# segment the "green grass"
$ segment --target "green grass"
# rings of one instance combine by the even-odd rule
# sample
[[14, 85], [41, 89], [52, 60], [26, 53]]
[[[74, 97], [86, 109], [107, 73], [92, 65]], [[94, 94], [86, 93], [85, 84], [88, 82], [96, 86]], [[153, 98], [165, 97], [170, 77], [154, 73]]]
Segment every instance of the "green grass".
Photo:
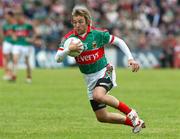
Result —
[[[33, 84], [26, 84], [24, 81], [25, 71], [18, 71], [18, 79], [16, 83], [11, 83], [1, 80], [0, 81], [0, 139], [180, 139], [180, 70], [142, 70], [135, 74], [126, 69], [117, 69], [117, 77], [118, 87], [113, 89], [110, 93], [139, 111], [140, 116], [146, 121], [147, 128], [143, 130], [140, 134], [135, 135], [131, 132], [131, 128], [123, 125], [103, 124], [96, 121], [95, 116], [91, 109], [86, 93], [85, 83], [82, 76], [77, 68], [71, 68], [69, 69], [33, 70]], [[0, 76], [1, 78], [4, 72], [0, 69]], [[108, 109], [111, 111], [117, 111], [113, 109]]]

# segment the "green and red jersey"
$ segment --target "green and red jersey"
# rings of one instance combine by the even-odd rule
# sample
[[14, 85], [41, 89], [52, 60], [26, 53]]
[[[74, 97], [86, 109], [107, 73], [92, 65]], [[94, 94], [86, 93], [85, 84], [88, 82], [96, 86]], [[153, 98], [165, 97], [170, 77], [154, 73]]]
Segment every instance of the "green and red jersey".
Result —
[[5, 23], [2, 28], [3, 31], [4, 41], [6, 41], [10, 43], [13, 43], [13, 38], [12, 37], [13, 31], [13, 27], [14, 25], [13, 24]]
[[33, 30], [33, 29], [32, 25], [31, 25], [27, 23], [20, 24], [19, 22], [19, 24], [15, 24], [13, 28], [15, 34], [17, 38], [17, 40], [15, 42], [16, 45], [28, 46], [32, 44], [31, 43], [27, 41], [27, 38], [31, 37], [32, 34], [31, 34]]
[[68, 38], [72, 37], [76, 37], [80, 39], [83, 43], [84, 47], [84, 50], [79, 56], [75, 57], [75, 59], [82, 73], [87, 74], [94, 73], [101, 70], [102, 69], [108, 64], [105, 55], [104, 48], [105, 44], [107, 44], [109, 43], [110, 35], [108, 31], [107, 30], [97, 29], [98, 28], [88, 26], [88, 28], [85, 36], [83, 37], [79, 36], [74, 30], [70, 31], [69, 33], [64, 36], [64, 39], [60, 47], [63, 47], [63, 42]]

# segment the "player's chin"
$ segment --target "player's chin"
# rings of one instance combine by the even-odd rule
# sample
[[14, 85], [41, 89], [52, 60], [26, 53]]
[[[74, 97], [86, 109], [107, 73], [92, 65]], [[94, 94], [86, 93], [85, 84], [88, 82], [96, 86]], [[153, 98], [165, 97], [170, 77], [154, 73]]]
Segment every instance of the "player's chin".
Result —
[[77, 30], [76, 30], [78, 34], [79, 35], [80, 35], [84, 34], [84, 30], [79, 29]]

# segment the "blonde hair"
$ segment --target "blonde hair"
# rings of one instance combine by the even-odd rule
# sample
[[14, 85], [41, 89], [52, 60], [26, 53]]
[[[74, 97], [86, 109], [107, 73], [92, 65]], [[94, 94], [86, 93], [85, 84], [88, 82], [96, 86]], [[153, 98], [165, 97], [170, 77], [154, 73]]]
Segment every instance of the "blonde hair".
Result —
[[72, 17], [75, 16], [83, 16], [85, 19], [87, 24], [90, 25], [91, 25], [91, 16], [90, 11], [84, 6], [82, 5], [78, 5], [74, 7], [72, 11]]

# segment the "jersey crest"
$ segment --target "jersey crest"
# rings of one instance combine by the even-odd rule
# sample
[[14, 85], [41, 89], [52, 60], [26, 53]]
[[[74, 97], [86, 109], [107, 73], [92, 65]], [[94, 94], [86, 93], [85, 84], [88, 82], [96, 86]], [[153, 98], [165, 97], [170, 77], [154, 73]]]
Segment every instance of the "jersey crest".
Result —
[[94, 49], [98, 47], [97, 46], [96, 41], [93, 41], [92, 44], [92, 46]]

